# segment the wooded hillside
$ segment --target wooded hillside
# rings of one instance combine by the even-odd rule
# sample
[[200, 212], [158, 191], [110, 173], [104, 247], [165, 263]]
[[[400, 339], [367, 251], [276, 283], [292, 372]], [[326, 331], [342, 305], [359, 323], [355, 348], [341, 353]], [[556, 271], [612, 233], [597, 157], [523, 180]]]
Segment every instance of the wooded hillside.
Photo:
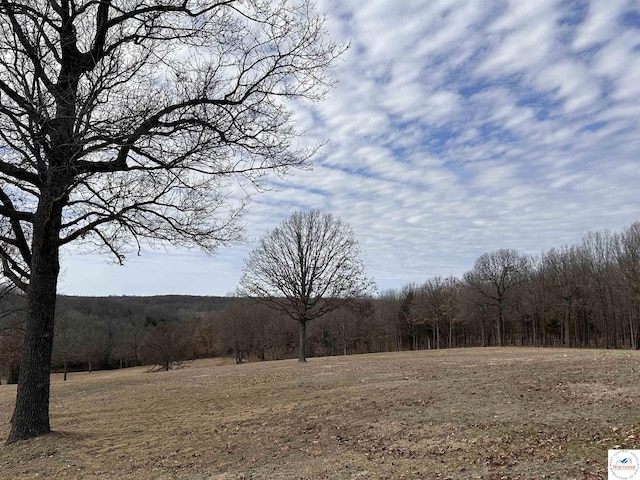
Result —
[[[503, 248], [481, 255], [463, 278], [430, 278], [422, 284], [409, 284], [398, 290], [381, 292], [376, 297], [349, 303], [311, 322], [308, 331], [307, 356], [320, 356], [391, 351], [501, 345], [559, 347], [640, 348], [640, 223], [635, 223], [619, 234], [606, 231], [588, 233], [580, 244], [560, 247], [534, 256]], [[180, 296], [150, 297], [59, 297], [53, 358], [55, 370], [103, 369], [142, 365], [169, 369], [187, 360], [206, 357], [231, 356], [237, 361], [282, 359], [296, 357], [297, 323], [284, 314], [248, 298]], [[15, 381], [23, 337], [21, 295], [5, 294], [0, 300], [0, 379]]]

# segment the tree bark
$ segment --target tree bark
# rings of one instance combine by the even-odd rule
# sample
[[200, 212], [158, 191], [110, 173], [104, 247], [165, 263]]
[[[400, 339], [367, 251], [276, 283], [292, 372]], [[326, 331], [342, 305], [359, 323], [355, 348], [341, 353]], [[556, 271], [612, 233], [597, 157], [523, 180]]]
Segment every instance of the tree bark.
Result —
[[565, 347], [571, 347], [571, 336], [570, 331], [572, 307], [572, 302], [570, 299], [567, 304], [567, 307], [565, 311], [564, 324], [564, 343], [563, 341]]
[[497, 322], [498, 320], [497, 329], [497, 346], [504, 346], [504, 309], [503, 305], [502, 300], [498, 300], [498, 317]]
[[58, 239], [60, 230], [62, 209], [54, 199], [54, 195], [48, 195], [43, 191], [34, 220], [30, 285], [27, 294], [27, 315], [25, 329], [25, 347], [20, 369], [15, 409], [13, 414], [11, 430], [7, 440], [7, 444], [45, 434], [50, 432], [49, 405], [51, 358], [54, 332], [54, 317], [58, 277], [60, 268]]
[[299, 321], [300, 328], [299, 329], [299, 362], [303, 363], [306, 362], [306, 335], [307, 319]]

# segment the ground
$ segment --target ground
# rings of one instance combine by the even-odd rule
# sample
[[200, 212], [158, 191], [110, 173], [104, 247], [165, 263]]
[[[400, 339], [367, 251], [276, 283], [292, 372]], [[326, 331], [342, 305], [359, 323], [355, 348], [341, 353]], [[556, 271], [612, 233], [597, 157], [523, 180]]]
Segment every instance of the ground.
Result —
[[[0, 479], [189, 479], [193, 480], [280, 479], [607, 479], [607, 449], [640, 447], [640, 352], [624, 351], [512, 348], [478, 348], [309, 359], [307, 364], [289, 361], [229, 365], [219, 360], [200, 360], [179, 371], [146, 373], [144, 368], [73, 374], [64, 383], [61, 375], [53, 375], [51, 409], [52, 435], [0, 447]], [[7, 438], [16, 387], [1, 385], [0, 390], [0, 436]]]

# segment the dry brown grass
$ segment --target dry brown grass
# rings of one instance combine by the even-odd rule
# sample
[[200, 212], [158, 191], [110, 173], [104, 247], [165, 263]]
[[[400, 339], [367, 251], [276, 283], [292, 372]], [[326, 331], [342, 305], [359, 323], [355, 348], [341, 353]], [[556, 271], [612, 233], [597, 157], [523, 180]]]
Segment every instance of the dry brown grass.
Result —
[[[292, 361], [231, 365], [212, 360], [194, 362], [185, 370], [147, 374], [143, 369], [73, 374], [65, 384], [59, 375], [53, 375], [51, 415], [54, 434], [0, 448], [0, 477], [10, 479], [44, 478], [113, 479], [375, 479], [606, 479], [607, 448], [640, 448], [640, 353], [623, 351], [488, 348], [310, 359], [305, 366]], [[0, 386], [0, 436], [6, 438], [16, 387]]]

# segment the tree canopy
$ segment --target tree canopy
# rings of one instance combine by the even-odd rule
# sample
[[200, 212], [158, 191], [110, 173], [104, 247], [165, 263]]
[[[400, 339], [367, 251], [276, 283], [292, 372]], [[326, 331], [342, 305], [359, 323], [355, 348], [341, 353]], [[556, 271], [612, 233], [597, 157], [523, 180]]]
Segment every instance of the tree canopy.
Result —
[[110, 254], [120, 263], [129, 249], [139, 249], [142, 242], [201, 248], [209, 252], [240, 237], [244, 197], [233, 190], [236, 185], [258, 184], [268, 171], [284, 174], [289, 168], [304, 166], [313, 150], [296, 148], [291, 141], [297, 136], [288, 100], [299, 98], [320, 100], [331, 81], [326, 72], [343, 47], [332, 43], [324, 30], [324, 19], [308, 0], [273, 2], [258, 0], [29, 0], [17, 2], [2, 0], [0, 6], [0, 258], [4, 275], [27, 294], [29, 316], [26, 326], [26, 343], [10, 442], [48, 432], [49, 373], [60, 248], [73, 243]]
[[275, 309], [283, 312], [301, 324], [299, 361], [305, 361], [305, 330], [307, 322], [331, 312], [351, 300], [360, 299], [374, 292], [374, 283], [366, 277], [363, 263], [359, 257], [359, 245], [351, 228], [345, 223], [329, 214], [314, 210], [307, 212], [296, 212], [264, 236], [246, 260], [243, 275], [240, 282], [239, 292], [243, 295], [253, 297]]

